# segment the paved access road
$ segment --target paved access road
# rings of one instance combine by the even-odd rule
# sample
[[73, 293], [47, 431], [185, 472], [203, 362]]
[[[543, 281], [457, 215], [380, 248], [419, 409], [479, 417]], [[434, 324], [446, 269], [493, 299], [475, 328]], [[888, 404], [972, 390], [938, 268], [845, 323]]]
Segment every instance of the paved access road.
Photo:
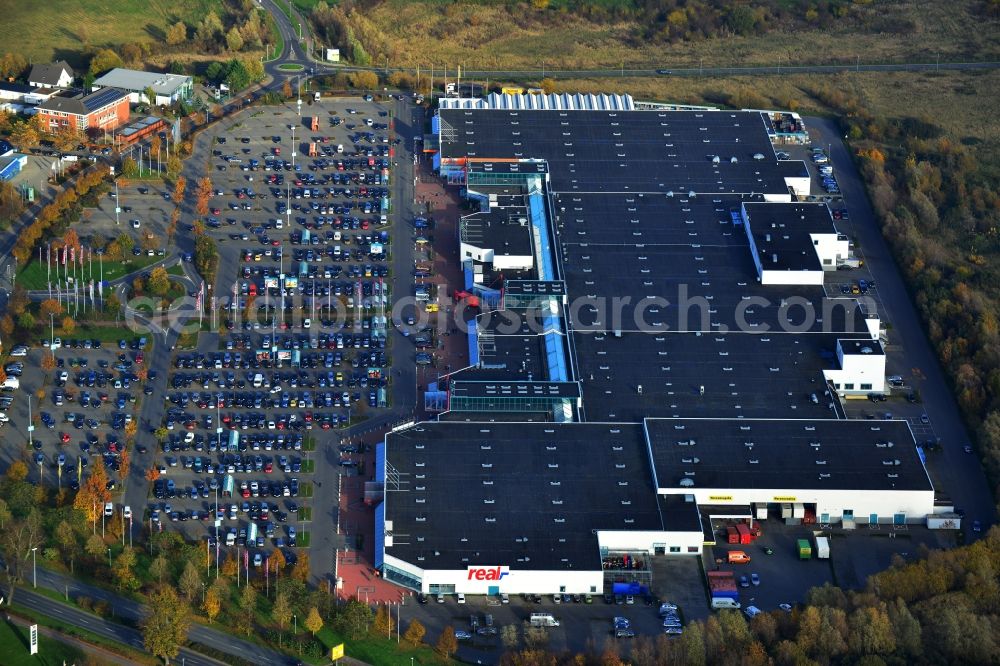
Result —
[[[73, 606], [63, 603], [27, 589], [19, 589], [15, 597], [17, 603], [27, 608], [86, 630], [107, 639], [121, 643], [141, 652], [145, 652], [142, 636], [138, 630], [94, 616]], [[183, 659], [185, 664], [196, 666], [219, 666], [226, 663], [183, 647], [177, 657]]]
[[835, 120], [807, 117], [806, 122], [815, 146], [831, 147], [830, 157], [849, 211], [853, 228], [865, 256], [866, 264], [876, 281], [883, 308], [882, 319], [892, 323], [888, 343], [901, 346], [905, 360], [915, 371], [907, 378], [922, 397], [925, 410], [933, 424], [935, 433], [942, 441], [943, 453], [931, 457], [929, 461], [939, 485], [938, 493], [951, 498], [956, 507], [966, 510], [966, 534], [971, 540], [975, 535], [971, 531], [971, 521], [981, 520], [984, 534], [996, 520], [995, 505], [980, 462], [977, 456], [964, 453], [963, 446], [971, 440], [960, 415], [957, 404], [937, 358], [925, 334], [924, 329], [869, 202], [864, 185], [842, 140]]
[[[135, 629], [101, 619], [74, 607], [53, 600], [28, 589], [18, 588], [14, 598], [15, 602], [89, 630], [119, 641], [143, 651], [141, 634]], [[38, 567], [38, 585], [72, 597], [85, 596], [93, 600], [106, 602], [113, 607], [116, 616], [133, 623], [140, 621], [148, 613], [145, 605], [101, 588], [78, 581], [70, 577]], [[265, 666], [280, 666], [297, 663], [295, 659], [270, 649], [193, 622], [187, 637], [192, 640], [222, 652]], [[187, 663], [195, 663], [215, 666], [224, 663], [186, 649], [181, 653]]]

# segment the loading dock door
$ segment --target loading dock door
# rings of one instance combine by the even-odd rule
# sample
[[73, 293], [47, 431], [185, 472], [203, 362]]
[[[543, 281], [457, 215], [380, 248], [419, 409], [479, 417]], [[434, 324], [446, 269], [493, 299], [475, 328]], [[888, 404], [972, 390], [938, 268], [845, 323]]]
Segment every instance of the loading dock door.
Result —
[[499, 586], [489, 586], [488, 589], [488, 595], [493, 596], [498, 596], [499, 594]]
[[901, 513], [897, 513], [893, 515], [893, 525], [905, 525], [905, 514]]
[[878, 515], [874, 513], [873, 512], [870, 516], [869, 520], [870, 524], [878, 524]]

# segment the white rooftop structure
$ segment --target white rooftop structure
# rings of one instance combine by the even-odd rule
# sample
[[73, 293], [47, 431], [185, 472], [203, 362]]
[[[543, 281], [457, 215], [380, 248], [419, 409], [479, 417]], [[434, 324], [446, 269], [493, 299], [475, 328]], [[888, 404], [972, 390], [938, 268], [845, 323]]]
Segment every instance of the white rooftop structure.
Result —
[[155, 93], [157, 105], [168, 105], [178, 100], [188, 98], [192, 92], [193, 80], [190, 76], [166, 73], [147, 72], [122, 68], [116, 68], [94, 81], [94, 90], [107, 87], [113, 87], [127, 90], [130, 94], [132, 103], [146, 102], [144, 91], [150, 87]]
[[490, 109], [513, 110], [590, 110], [613, 111], [631, 111], [636, 109], [631, 95], [603, 94], [523, 94], [519, 95], [493, 93], [483, 98], [443, 98], [439, 100], [440, 109]]

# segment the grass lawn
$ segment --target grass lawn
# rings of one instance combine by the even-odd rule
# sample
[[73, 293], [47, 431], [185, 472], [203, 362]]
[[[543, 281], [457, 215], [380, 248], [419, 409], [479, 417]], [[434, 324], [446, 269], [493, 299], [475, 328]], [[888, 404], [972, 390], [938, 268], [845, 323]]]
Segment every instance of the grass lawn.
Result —
[[72, 335], [67, 337], [79, 339], [96, 339], [101, 341], [102, 343], [113, 342], [124, 339], [130, 342], [140, 337], [147, 337], [147, 339], [152, 337], [149, 333], [143, 332], [135, 332], [124, 326], [119, 327], [111, 326], [92, 326], [84, 324], [78, 324]]
[[274, 44], [270, 47], [265, 57], [265, 60], [272, 60], [276, 58], [283, 52], [284, 46], [284, 40], [275, 20], [270, 12], [265, 11], [265, 21], [274, 39]]
[[169, 275], [180, 276], [186, 275], [185, 274], [182, 264], [177, 264], [169, 267], [166, 270]]
[[346, 655], [373, 664], [409, 664], [412, 657], [414, 664], [445, 664], [456, 663], [450, 660], [445, 660], [428, 646], [414, 648], [403, 642], [396, 646], [395, 637], [391, 639], [368, 636], [358, 640], [348, 640], [327, 627], [323, 627], [316, 636], [325, 646], [325, 659], [312, 663], [328, 663], [329, 648], [344, 643]]
[[302, 522], [311, 520], [312, 507], [300, 507], [297, 516], [297, 520]]
[[313, 496], [313, 486], [311, 482], [305, 482], [300, 484], [300, 496], [308, 498]]
[[308, 548], [311, 543], [311, 535], [309, 531], [304, 531], [297, 535], [296, 540], [298, 548]]
[[[162, 42], [165, 28], [180, 19], [194, 26], [212, 9], [219, 15], [225, 15], [221, 8], [226, 4], [221, 0], [48, 0], [44, 2], [3, 2], [6, 28], [4, 50], [19, 53], [35, 62], [49, 62], [58, 58], [66, 58], [79, 70], [84, 63], [71, 55], [88, 47], [112, 46], [135, 41]], [[44, 39], [37, 38], [42, 34], [46, 35]]]
[[290, 63], [285, 63], [278, 66], [278, 69], [285, 71], [301, 71], [305, 68], [301, 65]]
[[[115, 280], [129, 273], [141, 270], [163, 258], [143, 255], [137, 257], [133, 256], [128, 262], [103, 261], [103, 280], [108, 281]], [[17, 283], [29, 290], [42, 290], [48, 288], [48, 269], [45, 263], [35, 259], [20, 270], [17, 276]], [[94, 261], [92, 278], [96, 280], [101, 277], [100, 262]], [[84, 276], [87, 281], [91, 278], [90, 261], [84, 265]], [[54, 280], [55, 271], [53, 266], [52, 274]]]
[[33, 657], [29, 653], [29, 628], [16, 626], [7, 622], [0, 622], [0, 645], [4, 645], [2, 663], [6, 666], [50, 665], [57, 666], [64, 663], [82, 663], [85, 656], [80, 650], [55, 640], [40, 633], [38, 638], [39, 648], [39, 653]]
[[303, 473], [313, 473], [315, 470], [315, 461], [311, 460], [304, 460], [302, 469]]

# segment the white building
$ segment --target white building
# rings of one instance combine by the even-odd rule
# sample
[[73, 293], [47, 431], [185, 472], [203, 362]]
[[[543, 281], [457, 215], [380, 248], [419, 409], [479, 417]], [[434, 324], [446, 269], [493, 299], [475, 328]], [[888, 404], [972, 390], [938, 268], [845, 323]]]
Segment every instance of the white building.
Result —
[[829, 209], [825, 203], [743, 203], [740, 215], [746, 228], [751, 251], [760, 282], [764, 285], [823, 285], [826, 271], [836, 270], [838, 265], [851, 258], [851, 245], [848, 237], [837, 230]]
[[330, 62], [340, 62], [340, 48], [329, 48], [329, 47], [325, 49], [325, 59]]
[[866, 396], [874, 393], [878, 394], [886, 392], [886, 356], [882, 345], [877, 339], [864, 338], [860, 339], [838, 339], [836, 352], [839, 368], [824, 370], [825, 379], [831, 384], [841, 396]]
[[71, 85], [74, 78], [74, 70], [64, 61], [58, 61], [54, 63], [42, 63], [32, 66], [28, 79], [30, 85], [39, 88], [67, 88]]
[[482, 192], [469, 191], [469, 198], [478, 202], [480, 207], [478, 212], [464, 216], [460, 221], [460, 256], [463, 261], [469, 259], [482, 264], [490, 264], [495, 271], [529, 269], [534, 266], [533, 237], [525, 195], [521, 187], [481, 187]]
[[193, 78], [189, 76], [166, 73], [158, 73], [132, 70], [121, 68], [116, 68], [94, 81], [93, 90], [109, 87], [119, 88], [129, 92], [131, 104], [149, 103], [146, 93], [147, 89], [153, 89], [156, 106], [166, 106], [182, 100], [189, 99], [193, 92]]

